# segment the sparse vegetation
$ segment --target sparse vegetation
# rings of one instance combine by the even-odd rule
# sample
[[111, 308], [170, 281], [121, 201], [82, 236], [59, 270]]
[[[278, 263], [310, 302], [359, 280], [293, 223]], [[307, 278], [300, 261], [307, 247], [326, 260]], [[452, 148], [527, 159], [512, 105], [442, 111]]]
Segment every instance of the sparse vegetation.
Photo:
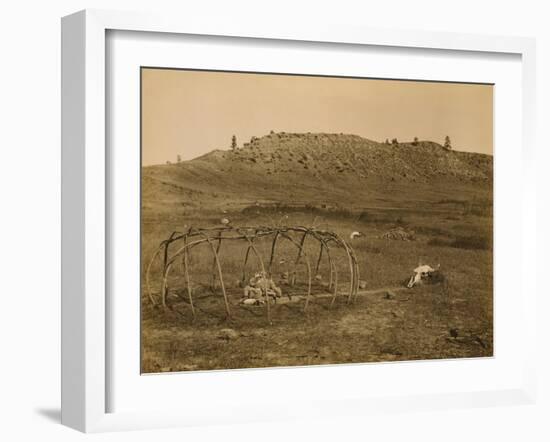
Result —
[[492, 250], [491, 239], [489, 236], [472, 235], [470, 236], [460, 236], [453, 238], [443, 238], [437, 237], [429, 240], [427, 244], [431, 246], [444, 247], [449, 247], [468, 250]]
[[[169, 308], [164, 312], [142, 302], [142, 369], [147, 372], [359, 362], [485, 356], [492, 355], [492, 158], [484, 155], [445, 150], [443, 145], [420, 140], [414, 149], [396, 148], [350, 134], [282, 134], [250, 139], [257, 148], [234, 152], [216, 151], [174, 167], [154, 166], [142, 169], [142, 265], [170, 232], [194, 226], [218, 226], [222, 217], [228, 217], [233, 225], [306, 225], [334, 231], [346, 239], [355, 230], [365, 235], [350, 241], [357, 255], [361, 278], [368, 290], [391, 288], [393, 295], [382, 292], [361, 296], [351, 305], [339, 301], [331, 308], [324, 298], [315, 299], [305, 316], [298, 305], [273, 305], [273, 326], [265, 324], [265, 315], [254, 307], [236, 307], [234, 320], [225, 323], [219, 291], [212, 291], [212, 259], [206, 247], [192, 256], [191, 269], [198, 318], [192, 322], [181, 274], [170, 281]], [[223, 244], [221, 263], [225, 275], [236, 275], [227, 285], [229, 297], [235, 303], [243, 294], [238, 282], [243, 259], [242, 251], [232, 244]], [[421, 286], [395, 293], [419, 263], [440, 264], [446, 283]], [[415, 233], [415, 241], [391, 241], [380, 238], [386, 232], [400, 226]], [[299, 282], [292, 288], [281, 284], [284, 290], [304, 291], [305, 262], [296, 267]], [[293, 266], [295, 255], [285, 263], [275, 260], [272, 271], [276, 277]], [[338, 260], [339, 286], [347, 290], [346, 260]], [[319, 250], [312, 244], [305, 244], [308, 259], [315, 265]], [[220, 339], [220, 329], [232, 328], [234, 337]], [[289, 244], [277, 251], [282, 259], [291, 251]], [[322, 292], [325, 280], [315, 281], [316, 293]], [[258, 240], [259, 251], [269, 250], [270, 244]], [[458, 330], [459, 340], [449, 335], [450, 330]], [[249, 271], [254, 271], [259, 264], [253, 259]]]
[[469, 236], [459, 236], [454, 239], [451, 243], [451, 247], [466, 249], [475, 250], [488, 250], [492, 249], [491, 241], [491, 237], [485, 237], [477, 235], [471, 235]]

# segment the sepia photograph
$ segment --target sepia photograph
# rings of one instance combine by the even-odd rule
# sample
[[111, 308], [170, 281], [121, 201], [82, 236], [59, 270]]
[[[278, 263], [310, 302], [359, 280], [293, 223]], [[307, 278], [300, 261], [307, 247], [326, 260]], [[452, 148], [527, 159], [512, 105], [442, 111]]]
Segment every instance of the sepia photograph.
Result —
[[493, 84], [464, 83], [251, 72], [215, 71], [141, 67], [141, 373], [156, 373], [486, 357], [493, 357]]

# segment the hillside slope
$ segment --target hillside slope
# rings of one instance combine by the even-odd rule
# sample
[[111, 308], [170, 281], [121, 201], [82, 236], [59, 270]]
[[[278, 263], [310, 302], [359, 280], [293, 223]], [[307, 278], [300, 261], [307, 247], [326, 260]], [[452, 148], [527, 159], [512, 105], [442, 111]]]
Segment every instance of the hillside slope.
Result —
[[303, 134], [289, 133], [272, 133], [260, 138], [255, 138], [234, 151], [215, 150], [198, 158], [176, 164], [143, 167], [142, 172], [142, 193], [145, 210], [166, 205], [178, 204], [205, 208], [244, 204], [256, 201], [308, 202], [313, 203], [323, 202], [336, 205], [355, 206], [375, 202], [386, 204], [405, 199], [411, 193], [411, 202], [479, 193], [492, 192], [493, 157], [488, 155], [447, 150], [437, 143], [426, 141], [393, 145], [375, 142], [355, 135], [312, 133]]

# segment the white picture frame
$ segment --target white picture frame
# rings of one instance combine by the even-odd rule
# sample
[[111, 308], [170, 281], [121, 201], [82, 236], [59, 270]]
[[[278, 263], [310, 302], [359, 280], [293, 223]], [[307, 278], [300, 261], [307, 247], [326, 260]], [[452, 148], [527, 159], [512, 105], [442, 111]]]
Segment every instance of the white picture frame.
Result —
[[[106, 77], [106, 32], [111, 31], [140, 31], [171, 34], [282, 40], [287, 42], [338, 43], [344, 45], [436, 49], [446, 51], [472, 51], [482, 56], [486, 53], [514, 54], [521, 57], [522, 97], [521, 143], [522, 175], [521, 202], [521, 275], [525, 275], [536, 255], [535, 222], [534, 130], [535, 88], [535, 44], [534, 39], [409, 31], [393, 31], [320, 24], [297, 27], [291, 25], [247, 22], [213, 23], [193, 17], [173, 17], [95, 10], [86, 10], [63, 18], [62, 25], [62, 423], [84, 432], [194, 425], [222, 422], [239, 422], [316, 416], [357, 415], [381, 410], [390, 411], [533, 403], [536, 396], [534, 339], [525, 339], [524, 368], [521, 384], [512, 388], [435, 394], [328, 399], [316, 402], [313, 407], [285, 410], [276, 407], [263, 409], [239, 418], [228, 413], [187, 415], [176, 409], [152, 412], [108, 412], [109, 379], [107, 375], [111, 357], [106, 337], [110, 312], [106, 294], [109, 231], [107, 227], [109, 194], [106, 147], [107, 90]], [[533, 279], [523, 277], [521, 281], [521, 323], [525, 337], [535, 336], [536, 289]]]

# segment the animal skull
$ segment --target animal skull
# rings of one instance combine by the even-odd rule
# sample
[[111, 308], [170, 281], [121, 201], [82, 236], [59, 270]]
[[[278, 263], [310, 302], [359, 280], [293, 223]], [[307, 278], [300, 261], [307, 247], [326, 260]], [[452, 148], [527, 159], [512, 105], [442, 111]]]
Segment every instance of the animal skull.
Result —
[[412, 288], [415, 284], [419, 283], [423, 278], [428, 278], [429, 274], [435, 272], [435, 269], [428, 265], [422, 265], [414, 269], [414, 273], [411, 277], [407, 285], [408, 288]]

